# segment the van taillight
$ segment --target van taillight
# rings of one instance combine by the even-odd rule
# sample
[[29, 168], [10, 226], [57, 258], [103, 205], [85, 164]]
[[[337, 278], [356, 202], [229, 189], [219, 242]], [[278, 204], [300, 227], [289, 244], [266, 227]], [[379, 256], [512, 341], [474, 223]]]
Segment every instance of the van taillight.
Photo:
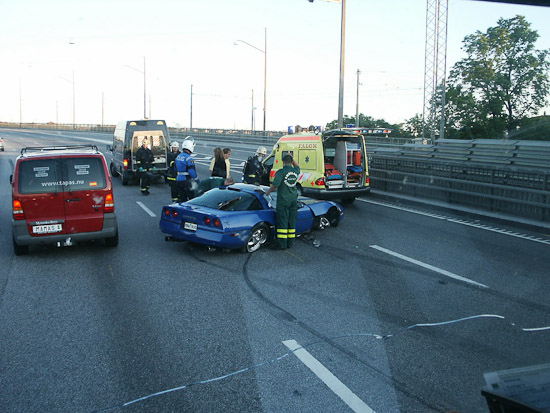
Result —
[[321, 186], [325, 185], [325, 182], [324, 177], [320, 177], [322, 178], [318, 178], [315, 182], [316, 187], [317, 186]]
[[125, 170], [129, 169], [128, 168], [128, 159], [124, 159], [123, 164]]
[[25, 219], [25, 217], [23, 209], [20, 201], [18, 200], [13, 200], [13, 218], [16, 220], [21, 220]]
[[113, 194], [110, 193], [106, 195], [105, 201], [105, 205], [104, 212], [107, 213], [111, 213], [115, 211]]
[[368, 176], [366, 179], [366, 184], [369, 185], [370, 185], [370, 179]]

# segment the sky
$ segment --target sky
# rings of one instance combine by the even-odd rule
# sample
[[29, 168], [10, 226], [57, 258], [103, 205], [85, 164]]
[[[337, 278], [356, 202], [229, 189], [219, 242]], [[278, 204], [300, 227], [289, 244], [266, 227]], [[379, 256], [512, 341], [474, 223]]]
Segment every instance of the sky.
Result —
[[[116, 124], [119, 120], [142, 119], [144, 114], [154, 119], [165, 119], [170, 126], [205, 128], [263, 130], [264, 60], [267, 56], [266, 129], [280, 131], [291, 125], [324, 125], [338, 118], [341, 5], [321, 0], [143, 0], [0, 0], [0, 122], [55, 122], [72, 124], [74, 115], [76, 124]], [[355, 117], [357, 100], [357, 73], [359, 69], [359, 111], [365, 115], [399, 124], [423, 112], [423, 98], [426, 15], [426, 0], [346, 0], [344, 95], [344, 115]], [[537, 49], [550, 49], [550, 8], [464, 0], [449, 0], [447, 47], [447, 71], [465, 55], [461, 48], [464, 36], [496, 26], [498, 19], [523, 15], [540, 36]]]

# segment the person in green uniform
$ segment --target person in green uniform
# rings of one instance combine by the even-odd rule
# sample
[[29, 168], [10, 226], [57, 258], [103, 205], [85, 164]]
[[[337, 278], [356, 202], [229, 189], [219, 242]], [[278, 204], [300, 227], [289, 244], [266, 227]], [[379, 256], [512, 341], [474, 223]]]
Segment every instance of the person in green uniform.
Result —
[[228, 186], [234, 184], [235, 182], [233, 178], [226, 178], [214, 176], [200, 181], [195, 192], [195, 198], [203, 194], [209, 190], [215, 188], [222, 186]]
[[277, 191], [276, 216], [277, 242], [274, 247], [276, 249], [284, 249], [292, 247], [295, 242], [295, 226], [297, 214], [297, 203], [298, 193], [296, 187], [300, 173], [300, 169], [297, 163], [290, 154], [282, 156], [283, 168], [276, 172], [273, 182], [266, 193], [268, 195], [272, 192]]

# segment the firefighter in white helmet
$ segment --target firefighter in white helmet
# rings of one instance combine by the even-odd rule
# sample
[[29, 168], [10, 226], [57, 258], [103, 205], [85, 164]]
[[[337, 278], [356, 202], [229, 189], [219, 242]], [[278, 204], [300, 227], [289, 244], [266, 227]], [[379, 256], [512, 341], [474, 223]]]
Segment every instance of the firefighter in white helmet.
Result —
[[168, 167], [166, 181], [169, 185], [171, 190], [171, 196], [172, 202], [177, 202], [179, 198], [177, 184], [176, 182], [177, 174], [175, 167], [175, 161], [178, 155], [181, 153], [179, 149], [179, 144], [176, 140], [170, 143], [170, 151], [167, 155]]
[[195, 142], [189, 135], [182, 143], [182, 152], [176, 157], [175, 164], [176, 171], [177, 173], [176, 182], [178, 190], [178, 202], [186, 202], [194, 197], [194, 190], [197, 184], [198, 177], [196, 172], [194, 160], [191, 156], [194, 150]]
[[262, 176], [265, 174], [265, 169], [262, 162], [266, 155], [267, 151], [265, 147], [261, 146], [256, 150], [255, 155], [249, 157], [245, 163], [243, 170], [243, 181], [251, 184], [260, 185]]

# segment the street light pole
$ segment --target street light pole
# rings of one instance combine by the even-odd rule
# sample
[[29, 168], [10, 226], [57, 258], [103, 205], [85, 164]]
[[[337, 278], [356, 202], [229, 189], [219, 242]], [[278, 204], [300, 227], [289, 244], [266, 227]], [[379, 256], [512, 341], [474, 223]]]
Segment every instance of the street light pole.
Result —
[[145, 56], [144, 56], [143, 60], [144, 70], [143, 68], [144, 82], [144, 120], [147, 118], [146, 113], [146, 63]]
[[144, 98], [143, 103], [144, 101], [143, 107], [144, 113], [143, 111], [143, 116], [144, 120], [147, 119], [146, 104], [147, 97], [146, 90], [146, 59], [144, 55], [143, 60], [143, 71], [136, 68], [128, 65], [125, 65], [122, 67], [126, 67], [143, 74], [143, 87], [144, 91], [143, 92]]
[[266, 84], [267, 80], [267, 30], [268, 29], [264, 28], [264, 94], [263, 115], [263, 129], [264, 135], [265, 137], [266, 127], [266, 92], [267, 88]]
[[[340, 56], [340, 64], [339, 87], [339, 92], [338, 115], [338, 121], [337, 128], [343, 128], [343, 120], [344, 80], [344, 68], [345, 46], [345, 35], [346, 5], [346, 0], [338, 0], [341, 1], [341, 33]], [[313, 2], [315, 0], [308, 0], [309, 2]], [[324, 0], [327, 1], [336, 1], [334, 0]]]
[[237, 45], [239, 42], [249, 46], [258, 51], [264, 54], [264, 92], [263, 115], [263, 131], [265, 136], [266, 128], [266, 109], [267, 111], [266, 105], [267, 97], [266, 99], [267, 93], [267, 28], [264, 28], [264, 48], [263, 50], [247, 42], [242, 40], [238, 40], [234, 41], [234, 45]]
[[73, 68], [72, 77], [73, 95], [73, 129], [75, 129], [75, 123], [76, 125], [75, 118], [75, 83], [74, 70]]
[[339, 91], [338, 119], [338, 128], [343, 128], [343, 105], [344, 83], [344, 68], [345, 46], [345, 25], [346, 15], [345, 11], [346, 5], [346, 0], [342, 0], [341, 28], [341, 34], [340, 57], [340, 68]]
[[356, 106], [356, 118], [355, 127], [360, 127], [359, 110], [359, 90], [360, 82], [359, 77], [360, 73], [361, 73], [359, 69], [357, 71], [357, 87]]
[[191, 83], [191, 88], [190, 105], [190, 131], [192, 131], [193, 127], [193, 86]]

